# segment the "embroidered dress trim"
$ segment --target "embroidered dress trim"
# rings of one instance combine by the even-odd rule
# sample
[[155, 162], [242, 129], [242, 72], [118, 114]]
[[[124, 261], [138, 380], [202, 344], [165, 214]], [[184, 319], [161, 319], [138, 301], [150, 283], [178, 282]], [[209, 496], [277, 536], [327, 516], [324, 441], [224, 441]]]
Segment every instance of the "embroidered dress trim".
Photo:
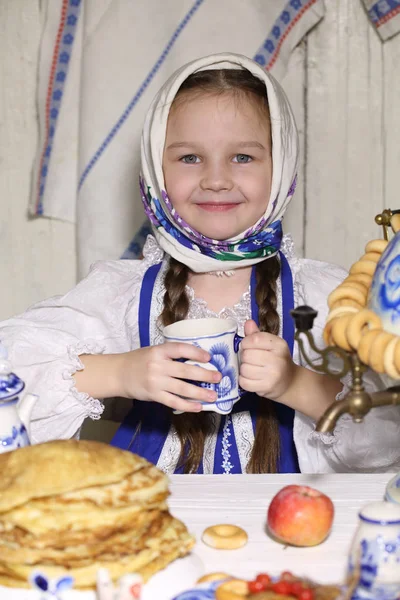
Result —
[[223, 429], [222, 440], [222, 467], [224, 470], [224, 474], [229, 474], [233, 467], [232, 463], [230, 462], [231, 456], [229, 449], [232, 445], [229, 440], [232, 434], [230, 426], [232, 422], [230, 414], [225, 417], [225, 421]]
[[173, 425], [171, 425], [168, 435], [166, 439], [157, 463], [157, 467], [161, 469], [164, 473], [169, 474], [173, 474], [176, 470], [180, 453], [180, 443], [178, 435]]
[[247, 472], [247, 466], [250, 459], [251, 453], [255, 438], [250, 413], [247, 411], [232, 413], [232, 424], [236, 441], [242, 474]]

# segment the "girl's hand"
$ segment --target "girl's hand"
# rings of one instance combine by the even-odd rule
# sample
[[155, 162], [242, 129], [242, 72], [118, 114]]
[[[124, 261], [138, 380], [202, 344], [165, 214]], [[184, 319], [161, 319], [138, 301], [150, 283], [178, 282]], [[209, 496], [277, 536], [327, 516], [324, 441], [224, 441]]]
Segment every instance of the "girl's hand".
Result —
[[155, 401], [178, 410], [188, 412], [200, 412], [202, 408], [201, 402], [213, 402], [217, 400], [217, 395], [215, 391], [201, 388], [184, 380], [212, 383], [219, 383], [222, 374], [213, 370], [208, 370], [201, 367], [187, 364], [176, 359], [186, 359], [206, 364], [210, 359], [209, 353], [189, 343], [168, 342], [160, 345], [143, 348], [129, 352], [125, 354], [124, 365], [121, 371], [123, 393], [125, 397], [148, 401]]
[[240, 370], [239, 385], [245, 390], [273, 400], [279, 400], [289, 388], [294, 380], [297, 367], [293, 362], [287, 343], [279, 337], [269, 333], [261, 332], [253, 320], [248, 320], [245, 324], [245, 336], [240, 346]]

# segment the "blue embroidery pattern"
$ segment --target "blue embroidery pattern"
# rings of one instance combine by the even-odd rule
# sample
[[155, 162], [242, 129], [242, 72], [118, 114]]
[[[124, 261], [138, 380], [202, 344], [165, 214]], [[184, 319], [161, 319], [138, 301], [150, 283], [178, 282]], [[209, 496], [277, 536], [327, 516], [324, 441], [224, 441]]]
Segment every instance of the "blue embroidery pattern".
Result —
[[233, 466], [230, 460], [231, 456], [229, 449], [232, 445], [229, 441], [229, 437], [231, 437], [231, 431], [230, 426], [232, 422], [229, 414], [225, 418], [225, 423], [223, 428], [222, 445], [222, 456], [223, 460], [222, 462], [222, 466], [224, 470], [224, 474], [230, 474], [231, 470], [232, 470]]
[[391, 17], [390, 13], [394, 12], [393, 17], [400, 11], [400, 0], [378, 0], [368, 11], [370, 17], [372, 21], [375, 25], [382, 19], [389, 20]]
[[269, 70], [273, 65], [277, 58], [281, 46], [286, 37], [296, 22], [315, 2], [315, 0], [289, 0], [273, 26], [267, 38], [256, 52], [254, 57], [254, 61]]
[[58, 118], [60, 111], [64, 88], [67, 77], [69, 64], [81, 6], [81, 0], [69, 0], [66, 18], [64, 24], [61, 34], [61, 39], [58, 51], [58, 57], [55, 70], [50, 73], [50, 77], [54, 77], [53, 82], [50, 81], [51, 90], [49, 112], [46, 116], [48, 128], [48, 134], [43, 151], [41, 166], [41, 170], [39, 174], [39, 190], [37, 202], [34, 214], [43, 215], [43, 198], [46, 182], [55, 132]]

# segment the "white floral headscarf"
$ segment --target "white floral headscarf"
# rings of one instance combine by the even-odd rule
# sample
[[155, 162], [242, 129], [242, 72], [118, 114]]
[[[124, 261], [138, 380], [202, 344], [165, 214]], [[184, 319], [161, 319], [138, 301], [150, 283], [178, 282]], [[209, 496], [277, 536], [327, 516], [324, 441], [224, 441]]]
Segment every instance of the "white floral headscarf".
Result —
[[[141, 148], [141, 170], [140, 185], [145, 210], [158, 243], [164, 251], [196, 272], [227, 270], [254, 264], [274, 255], [279, 251], [282, 235], [281, 220], [295, 189], [298, 154], [298, 135], [292, 111], [283, 89], [271, 75], [251, 59], [237, 54], [225, 53], [208, 56], [189, 63], [174, 73], [157, 94], [147, 114], [143, 130]], [[273, 172], [270, 198], [264, 215], [249, 229], [231, 239], [222, 241], [210, 239], [196, 231], [183, 220], [174, 209], [165, 189], [162, 164], [168, 116], [171, 105], [182, 83], [193, 73], [208, 69], [246, 69], [265, 83], [270, 113], [272, 140], [272, 154]]]

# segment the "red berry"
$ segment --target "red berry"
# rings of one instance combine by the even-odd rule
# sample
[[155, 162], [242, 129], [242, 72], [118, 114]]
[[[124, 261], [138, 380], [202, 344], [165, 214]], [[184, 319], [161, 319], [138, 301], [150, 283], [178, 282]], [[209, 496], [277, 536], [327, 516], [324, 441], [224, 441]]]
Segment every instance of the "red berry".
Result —
[[293, 574], [289, 571], [283, 571], [281, 574], [281, 579], [284, 580], [292, 580], [293, 578]]
[[265, 573], [261, 573], [257, 575], [256, 580], [257, 581], [261, 582], [263, 586], [263, 590], [266, 590], [271, 582], [271, 579], [269, 575]]
[[309, 589], [303, 589], [298, 596], [298, 599], [301, 600], [314, 600], [314, 594], [313, 590]]
[[265, 590], [264, 586], [260, 581], [254, 580], [248, 582], [248, 591], [253, 594], [264, 591]]
[[287, 581], [278, 581], [271, 586], [273, 591], [277, 593], [278, 594], [286, 595], [290, 594], [291, 589], [291, 585], [292, 584]]
[[303, 585], [301, 581], [293, 581], [291, 584], [291, 593], [297, 597], [299, 597], [300, 591], [301, 593], [304, 589]]

